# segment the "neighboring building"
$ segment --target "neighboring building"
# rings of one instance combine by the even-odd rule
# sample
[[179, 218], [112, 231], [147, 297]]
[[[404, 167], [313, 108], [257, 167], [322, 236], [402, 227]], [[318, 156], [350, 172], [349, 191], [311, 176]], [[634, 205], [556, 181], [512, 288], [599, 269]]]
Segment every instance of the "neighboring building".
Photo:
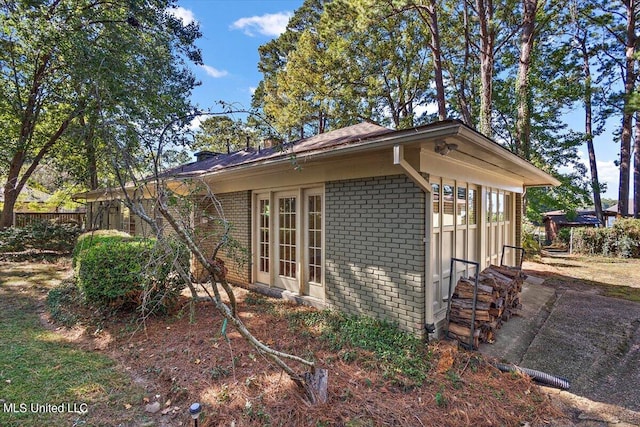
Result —
[[[32, 188], [28, 186], [24, 186], [18, 197], [13, 210], [26, 212], [33, 211], [39, 211], [39, 206], [44, 206], [50, 198], [51, 195], [42, 191]], [[4, 203], [4, 191], [0, 190], [0, 209]]]
[[[604, 210], [604, 214], [607, 219], [607, 226], [610, 227], [612, 226], [618, 216], [619, 204], [618, 203]], [[634, 203], [634, 199], [628, 199], [628, 213], [627, 217], [633, 217]]]
[[[227, 219], [232, 220], [234, 237], [250, 251], [252, 261], [241, 266], [226, 258], [230, 280], [237, 284], [320, 306], [387, 319], [414, 333], [424, 334], [425, 326], [439, 326], [445, 318], [450, 275], [474, 274], [466, 265], [456, 264], [454, 273], [450, 271], [452, 257], [477, 261], [481, 269], [500, 260], [504, 245], [517, 245], [520, 241], [523, 191], [528, 187], [560, 185], [557, 180], [459, 121], [448, 120], [410, 129], [394, 131], [373, 124], [365, 123], [300, 140], [279, 150], [273, 147], [256, 150], [249, 149], [229, 154], [204, 153], [199, 160], [168, 171], [173, 180], [197, 179], [205, 182], [220, 202]], [[107, 202], [104, 191], [81, 194], [92, 207]], [[196, 212], [192, 219], [199, 229], [213, 229], [216, 225]], [[516, 261], [514, 252], [506, 252], [506, 263], [514, 265]], [[114, 216], [114, 221], [121, 226], [126, 220]]]
[[547, 244], [554, 241], [558, 235], [561, 229], [565, 228], [586, 227], [598, 227], [602, 226], [598, 219], [594, 210], [577, 210], [574, 215], [568, 215], [562, 210], [545, 212], [543, 215], [543, 221], [545, 228]]

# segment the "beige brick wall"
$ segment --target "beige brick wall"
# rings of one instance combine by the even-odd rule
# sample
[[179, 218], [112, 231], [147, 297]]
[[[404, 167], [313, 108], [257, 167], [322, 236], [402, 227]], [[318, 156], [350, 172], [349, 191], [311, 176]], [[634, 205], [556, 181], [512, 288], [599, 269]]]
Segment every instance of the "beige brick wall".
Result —
[[[246, 191], [229, 193], [219, 194], [215, 196], [219, 204], [207, 199], [197, 201], [194, 216], [196, 235], [199, 245], [205, 249], [205, 254], [210, 257], [216, 244], [220, 241], [224, 231], [223, 219], [231, 224], [231, 235], [238, 245], [237, 251], [230, 253], [228, 249], [222, 249], [217, 256], [222, 259], [229, 271], [227, 278], [233, 284], [249, 284], [251, 276], [250, 261], [251, 223], [251, 191]], [[203, 276], [203, 267], [196, 261], [193, 270], [196, 280], [201, 280]]]

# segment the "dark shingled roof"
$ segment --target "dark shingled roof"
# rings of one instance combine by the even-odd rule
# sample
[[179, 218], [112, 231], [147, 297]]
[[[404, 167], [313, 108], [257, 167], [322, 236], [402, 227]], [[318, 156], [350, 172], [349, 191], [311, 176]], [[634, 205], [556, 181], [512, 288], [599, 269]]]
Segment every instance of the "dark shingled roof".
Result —
[[304, 153], [318, 152], [328, 149], [351, 144], [392, 132], [393, 130], [371, 123], [361, 123], [355, 125], [306, 138], [277, 147], [266, 148], [258, 150], [253, 149], [240, 151], [228, 154], [218, 154], [212, 157], [186, 164], [166, 171], [163, 175], [168, 176], [190, 176], [213, 172], [251, 163], [256, 163], [273, 159], [285, 158], [293, 154], [298, 155]]
[[543, 221], [553, 220], [559, 225], [569, 226], [592, 225], [601, 225], [593, 210], [577, 210], [575, 217], [568, 219], [564, 211], [559, 210], [544, 213]]
[[[605, 209], [605, 213], [607, 213], [611, 215], [617, 215], [619, 207], [619, 203], [616, 204]], [[633, 215], [634, 205], [634, 199], [629, 199], [628, 202], [628, 212], [631, 216]]]

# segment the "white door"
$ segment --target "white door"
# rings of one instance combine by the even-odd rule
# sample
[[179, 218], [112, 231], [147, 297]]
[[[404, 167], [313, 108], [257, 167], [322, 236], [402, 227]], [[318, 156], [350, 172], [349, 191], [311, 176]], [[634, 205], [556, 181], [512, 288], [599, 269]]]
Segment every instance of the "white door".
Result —
[[279, 288], [288, 290], [295, 293], [299, 293], [298, 268], [298, 251], [299, 247], [297, 230], [298, 216], [298, 200], [297, 193], [276, 193], [274, 200], [275, 204], [273, 214], [275, 215], [274, 220], [275, 235], [273, 236], [275, 263], [274, 285]]
[[304, 224], [304, 228], [306, 236], [305, 265], [305, 288], [302, 292], [314, 298], [324, 299], [323, 274], [323, 199], [321, 191], [309, 191], [305, 193], [305, 211], [306, 215]]
[[256, 216], [257, 220], [256, 225], [256, 281], [265, 284], [271, 284], [270, 272], [271, 270], [271, 220], [270, 222], [271, 212], [270, 199], [269, 194], [257, 196], [256, 210], [257, 208]]

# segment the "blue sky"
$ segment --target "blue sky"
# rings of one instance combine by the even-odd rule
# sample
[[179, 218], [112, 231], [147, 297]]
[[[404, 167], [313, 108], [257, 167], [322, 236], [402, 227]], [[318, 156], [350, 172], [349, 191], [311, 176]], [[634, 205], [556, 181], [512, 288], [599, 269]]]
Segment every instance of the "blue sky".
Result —
[[[203, 36], [197, 43], [202, 50], [204, 66], [194, 66], [194, 72], [202, 84], [194, 90], [192, 99], [201, 109], [215, 108], [216, 102], [222, 100], [229, 103], [235, 103], [240, 107], [249, 108], [252, 92], [261, 80], [261, 75], [258, 71], [257, 66], [259, 60], [258, 47], [276, 37], [285, 30], [288, 20], [295, 10], [302, 5], [303, 0], [179, 0], [175, 14], [187, 22], [194, 20], [199, 22]], [[619, 152], [619, 140], [613, 138], [610, 132], [606, 132], [595, 140], [596, 152], [600, 180], [607, 183], [608, 189], [604, 197], [617, 199], [619, 169], [613, 164]], [[565, 117], [568, 123], [578, 131], [583, 130], [582, 118], [584, 113], [578, 108]], [[581, 155], [587, 165], [588, 159], [585, 145], [581, 150]], [[610, 122], [615, 127], [620, 120]]]

